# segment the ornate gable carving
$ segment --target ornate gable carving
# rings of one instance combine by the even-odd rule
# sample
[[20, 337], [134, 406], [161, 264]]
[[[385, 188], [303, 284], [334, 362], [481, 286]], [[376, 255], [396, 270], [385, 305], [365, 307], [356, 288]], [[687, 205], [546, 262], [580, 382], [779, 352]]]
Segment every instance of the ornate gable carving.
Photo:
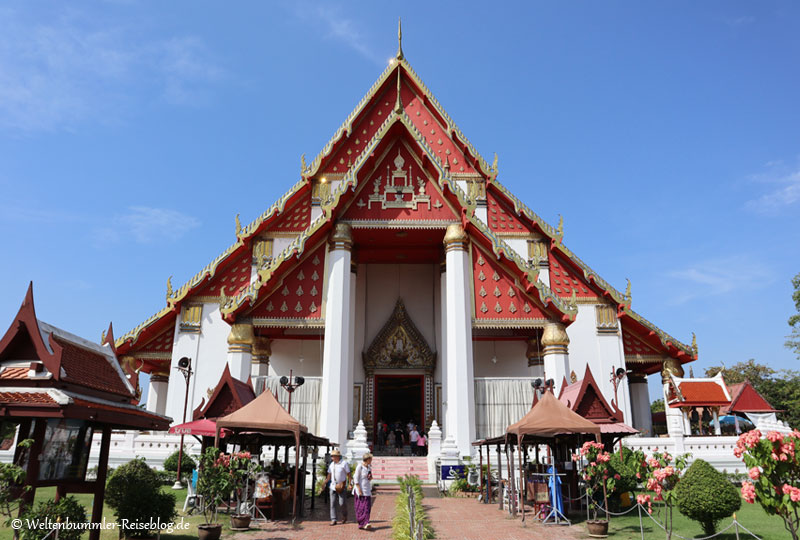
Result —
[[368, 349], [363, 354], [364, 369], [369, 377], [375, 370], [384, 369], [423, 369], [427, 373], [432, 373], [435, 367], [436, 357], [419, 331], [407, 314], [402, 299], [398, 299], [392, 315], [375, 338]]

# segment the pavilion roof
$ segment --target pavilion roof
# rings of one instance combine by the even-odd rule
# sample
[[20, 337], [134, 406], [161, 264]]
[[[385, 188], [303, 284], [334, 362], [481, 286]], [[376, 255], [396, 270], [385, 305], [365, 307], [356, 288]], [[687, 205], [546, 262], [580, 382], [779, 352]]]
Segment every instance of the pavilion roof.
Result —
[[759, 413], [778, 412], [752, 385], [748, 380], [743, 382], [734, 384], [727, 386], [730, 392], [731, 398], [730, 404], [722, 407], [719, 414], [727, 414], [731, 412], [754, 413]]
[[686, 406], [709, 407], [729, 405], [731, 401], [731, 396], [720, 372], [713, 378], [683, 378], [672, 376], [670, 380], [670, 388], [672, 392], [672, 397], [669, 401], [669, 406], [674, 408]]
[[206, 418], [217, 418], [231, 412], [238, 410], [255, 399], [255, 393], [250, 383], [241, 381], [233, 377], [230, 372], [227, 362], [224, 367], [219, 381], [215, 387], [213, 392], [209, 398], [207, 404], [203, 401], [195, 410], [193, 414], [193, 419], [196, 420]]

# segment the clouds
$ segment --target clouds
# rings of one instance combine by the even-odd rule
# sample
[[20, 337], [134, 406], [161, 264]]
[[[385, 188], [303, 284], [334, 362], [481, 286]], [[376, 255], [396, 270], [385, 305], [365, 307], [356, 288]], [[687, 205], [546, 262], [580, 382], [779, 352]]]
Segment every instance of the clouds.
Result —
[[114, 122], [124, 118], [142, 102], [160, 100], [175, 105], [196, 105], [206, 102], [212, 85], [222, 80], [225, 74], [198, 38], [184, 36], [148, 41], [133, 24], [109, 20], [94, 13], [90, 17], [72, 8], [48, 11], [36, 14], [20, 12], [11, 8], [1, 8], [0, 13], [0, 129], [23, 134], [76, 129], [81, 123], [89, 121]]
[[108, 224], [97, 227], [94, 234], [96, 244], [105, 244], [131, 240], [139, 244], [172, 243], [182, 238], [190, 231], [199, 227], [201, 223], [197, 218], [182, 213], [176, 210], [143, 206], [135, 206], [129, 208], [127, 212], [111, 219]]
[[678, 292], [671, 297], [670, 304], [674, 305], [683, 304], [699, 298], [722, 296], [762, 287], [773, 280], [772, 272], [763, 264], [743, 255], [735, 255], [694, 261], [689, 266], [669, 272], [665, 275], [675, 281]]
[[369, 43], [356, 22], [352, 19], [342, 15], [339, 8], [329, 5], [322, 5], [311, 2], [299, 2], [292, 5], [295, 16], [304, 21], [313, 21], [321, 24], [326, 28], [327, 37], [341, 42], [368, 60], [383, 67], [387, 61], [384, 57], [376, 52], [374, 47]]
[[800, 163], [790, 168], [780, 161], [774, 161], [766, 164], [766, 171], [751, 177], [755, 186], [766, 186], [768, 191], [746, 203], [746, 207], [750, 210], [765, 215], [776, 215], [797, 205], [800, 201]]

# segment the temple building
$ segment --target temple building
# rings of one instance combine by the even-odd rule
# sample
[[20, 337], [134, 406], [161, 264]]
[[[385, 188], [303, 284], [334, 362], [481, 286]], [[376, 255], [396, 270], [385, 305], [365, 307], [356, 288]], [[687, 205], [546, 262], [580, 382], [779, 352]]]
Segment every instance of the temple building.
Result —
[[[257, 393], [268, 387], [280, 395], [280, 376], [302, 375], [307, 382], [294, 393], [292, 414], [313, 432], [345, 446], [360, 419], [372, 438], [376, 422], [412, 421], [427, 429], [435, 421], [465, 456], [475, 439], [496, 435], [531, 408], [534, 379], [551, 380], [556, 395], [579, 391], [578, 380], [591, 376], [591, 390], [609, 424], [625, 423], [646, 436], [652, 432], [647, 376], [682, 376], [682, 365], [697, 358], [697, 349], [674, 338], [633, 310], [629, 283], [624, 293], [609, 284], [567, 247], [563, 224], [549, 225], [501, 184], [497, 155], [490, 164], [480, 155], [406, 61], [400, 44], [394, 59], [317, 156], [308, 163], [303, 156], [297, 182], [256, 220], [244, 225], [236, 219], [232, 244], [187, 282], [175, 288], [168, 282], [164, 308], [114, 342], [122, 366], [129, 374], [150, 373], [146, 409], [181, 422], [187, 390], [189, 415], [208, 399], [226, 367], [239, 382], [250, 379]], [[191, 358], [194, 374], [187, 385], [175, 366], [181, 357]]]

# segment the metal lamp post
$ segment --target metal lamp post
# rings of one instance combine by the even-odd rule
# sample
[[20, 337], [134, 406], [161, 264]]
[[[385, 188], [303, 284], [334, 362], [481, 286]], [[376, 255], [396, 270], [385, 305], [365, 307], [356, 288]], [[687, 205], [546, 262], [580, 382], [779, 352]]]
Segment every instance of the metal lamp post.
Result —
[[[182, 357], [178, 362], [178, 366], [175, 368], [185, 377], [186, 387], [182, 423], [186, 423], [186, 414], [188, 402], [189, 386], [190, 379], [193, 372], [191, 366], [191, 359], [187, 357]], [[182, 458], [184, 446], [184, 439], [185, 435], [182, 430], [181, 435], [177, 469], [177, 475], [175, 484], [173, 485], [173, 489], [182, 489], [181, 476], [180, 477], [181, 472]]]
[[283, 388], [289, 393], [287, 413], [291, 414], [292, 393], [299, 387], [303, 385], [305, 381], [303, 376], [293, 377], [293, 370], [290, 370], [290, 374], [289, 377], [283, 376], [280, 379], [280, 383]]

